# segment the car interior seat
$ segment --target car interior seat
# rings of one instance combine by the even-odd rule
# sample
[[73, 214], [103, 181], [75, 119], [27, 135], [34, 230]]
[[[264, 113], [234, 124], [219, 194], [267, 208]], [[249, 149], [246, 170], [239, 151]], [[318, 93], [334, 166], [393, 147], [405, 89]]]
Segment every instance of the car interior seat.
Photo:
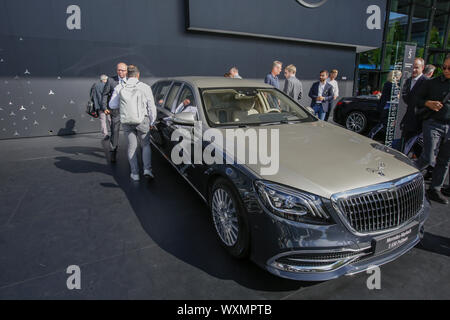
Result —
[[244, 121], [251, 115], [259, 114], [259, 112], [255, 109], [256, 103], [255, 98], [251, 97], [253, 98], [247, 99], [242, 99], [238, 101], [239, 110], [234, 111], [233, 114], [233, 121], [236, 122], [240, 122]]

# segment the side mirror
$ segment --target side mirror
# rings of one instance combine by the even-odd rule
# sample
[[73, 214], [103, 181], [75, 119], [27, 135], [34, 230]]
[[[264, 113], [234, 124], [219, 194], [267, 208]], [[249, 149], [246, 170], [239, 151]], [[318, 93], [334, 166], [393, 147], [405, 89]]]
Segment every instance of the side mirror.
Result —
[[196, 119], [196, 114], [191, 112], [183, 112], [175, 115], [174, 116], [172, 120], [173, 120], [174, 124], [182, 125], [187, 126], [194, 126]]

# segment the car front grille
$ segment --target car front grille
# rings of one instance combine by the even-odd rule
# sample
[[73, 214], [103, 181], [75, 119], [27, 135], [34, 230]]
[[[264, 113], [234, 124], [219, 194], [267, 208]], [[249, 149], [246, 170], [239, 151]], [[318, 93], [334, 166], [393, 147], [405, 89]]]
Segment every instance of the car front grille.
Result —
[[423, 207], [424, 191], [424, 181], [422, 175], [419, 175], [411, 180], [399, 185], [374, 191], [338, 198], [337, 202], [340, 210], [344, 217], [353, 229], [360, 233], [370, 233], [379, 232], [392, 229], [400, 226], [407, 222], [417, 215]]

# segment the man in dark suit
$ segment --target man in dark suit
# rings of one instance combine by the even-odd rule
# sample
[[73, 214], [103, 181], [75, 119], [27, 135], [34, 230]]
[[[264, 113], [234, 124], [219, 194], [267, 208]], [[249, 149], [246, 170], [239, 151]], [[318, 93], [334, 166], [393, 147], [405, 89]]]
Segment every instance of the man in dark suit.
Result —
[[334, 98], [334, 93], [333, 88], [327, 81], [329, 74], [328, 70], [324, 70], [320, 72], [320, 81], [313, 84], [309, 92], [309, 97], [312, 99], [311, 104], [311, 108], [313, 108], [316, 116], [323, 120], [325, 119], [327, 114], [331, 109], [331, 103]]
[[406, 80], [402, 93], [402, 97], [407, 106], [407, 110], [405, 115], [401, 122], [403, 132], [403, 136], [405, 143], [409, 140], [417, 135], [421, 129], [421, 124], [419, 119], [418, 119], [416, 110], [417, 106], [417, 94], [419, 90], [422, 85], [427, 79], [423, 73], [424, 67], [425, 67], [423, 58], [416, 58], [414, 62], [412, 77]]
[[112, 163], [116, 162], [116, 157], [118, 146], [119, 141], [120, 125], [120, 112], [119, 108], [110, 108], [109, 102], [116, 86], [120, 84], [124, 85], [127, 80], [127, 65], [124, 63], [118, 63], [116, 71], [117, 75], [115, 76], [109, 77], [107, 82], [105, 85], [102, 96], [102, 103], [106, 115], [110, 114], [111, 118], [111, 125], [110, 148], [111, 146], [110, 155], [110, 160]]

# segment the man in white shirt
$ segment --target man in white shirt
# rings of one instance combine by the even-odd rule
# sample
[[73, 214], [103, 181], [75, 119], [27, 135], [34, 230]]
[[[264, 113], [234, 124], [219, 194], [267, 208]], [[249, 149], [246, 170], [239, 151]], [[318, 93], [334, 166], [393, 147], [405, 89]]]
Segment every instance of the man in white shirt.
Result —
[[[147, 113], [141, 123], [137, 125], [126, 124], [122, 124], [123, 128], [128, 140], [128, 155], [131, 171], [131, 179], [135, 181], [139, 181], [139, 166], [137, 157], [138, 139], [138, 135], [142, 148], [142, 157], [144, 168], [144, 177], [147, 179], [152, 179], [154, 178], [151, 166], [150, 128], [151, 128], [156, 119], [157, 112], [151, 87], [144, 83], [139, 81], [140, 74], [139, 70], [136, 66], [130, 65], [128, 68], [128, 78], [125, 86], [136, 86], [137, 89], [141, 91], [146, 100]], [[115, 88], [109, 104], [112, 109], [119, 108], [120, 102], [120, 92], [124, 86], [123, 84], [118, 84]]]
[[407, 142], [413, 138], [421, 132], [422, 125], [416, 114], [417, 102], [417, 96], [421, 86], [428, 80], [423, 73], [425, 65], [424, 59], [420, 58], [416, 58], [413, 65], [413, 70], [411, 78], [407, 79], [405, 82], [402, 94], [403, 101], [406, 103], [407, 107], [406, 113], [401, 121], [402, 136], [405, 142]]
[[331, 106], [329, 111], [326, 116], [325, 121], [328, 121], [330, 115], [333, 115], [334, 109], [337, 103], [337, 101], [339, 97], [339, 86], [337, 81], [336, 80], [338, 76], [339, 72], [338, 70], [334, 69], [333, 69], [330, 74], [328, 79], [328, 83], [333, 87], [334, 96], [334, 100], [331, 102]]
[[110, 138], [110, 161], [115, 164], [116, 161], [116, 156], [118, 148], [119, 141], [120, 127], [120, 114], [118, 108], [114, 109], [110, 107], [109, 103], [115, 88], [118, 84], [122, 84], [126, 83], [127, 77], [127, 64], [122, 62], [117, 64], [116, 72], [117, 74], [115, 76], [109, 77], [104, 87], [102, 95], [102, 106], [104, 111], [106, 115], [110, 115], [111, 119], [110, 126], [111, 135]]
[[194, 113], [196, 116], [198, 111], [198, 110], [196, 106], [192, 106], [193, 97], [187, 97], [183, 102], [178, 105], [175, 111], [175, 114], [182, 113], [188, 113], [186, 112]]
[[241, 79], [243, 78], [239, 75], [239, 71], [238, 68], [234, 66], [235, 67], [233, 67], [229, 70], [229, 74], [230, 73], [232, 78], [237, 79]]

